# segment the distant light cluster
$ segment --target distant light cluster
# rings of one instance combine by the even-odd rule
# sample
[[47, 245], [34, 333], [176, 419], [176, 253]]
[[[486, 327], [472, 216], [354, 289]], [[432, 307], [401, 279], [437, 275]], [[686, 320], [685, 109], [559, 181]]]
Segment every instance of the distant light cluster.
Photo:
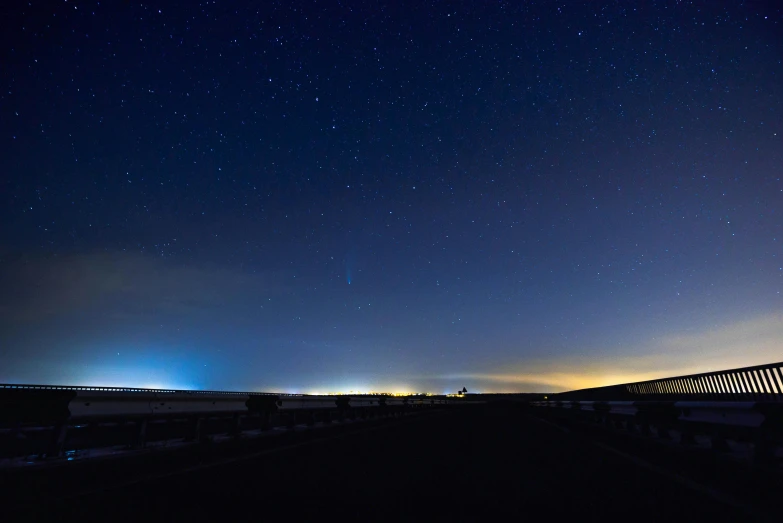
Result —
[[[353, 395], [383, 396], [398, 397], [421, 396], [432, 396], [435, 394], [423, 392], [388, 392], [366, 391], [365, 392], [359, 391], [349, 391], [347, 392], [329, 392], [325, 394], [330, 396]], [[318, 395], [320, 393], [311, 393], [314, 395]]]

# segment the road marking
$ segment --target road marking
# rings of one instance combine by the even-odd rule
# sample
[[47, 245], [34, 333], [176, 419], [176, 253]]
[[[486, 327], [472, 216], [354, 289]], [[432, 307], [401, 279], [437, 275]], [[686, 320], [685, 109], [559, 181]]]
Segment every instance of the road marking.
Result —
[[545, 419], [536, 417], [531, 415], [530, 417], [537, 421], [538, 421], [549, 426], [557, 429], [566, 434], [570, 433], [570, 429], [567, 428]]
[[422, 418], [416, 416], [400, 421], [391, 425], [383, 424], [334, 435], [300, 442], [224, 459], [151, 475], [131, 479], [120, 483], [99, 487], [65, 495], [53, 497], [53, 501], [64, 501], [91, 495], [98, 494], [147, 482], [159, 480], [208, 469], [232, 464], [242, 461], [252, 460], [263, 456], [294, 449], [309, 445], [336, 440], [349, 436], [376, 431], [385, 428], [408, 424]]
[[[700, 493], [714, 500], [730, 506], [756, 518], [762, 519], [764, 516], [749, 506], [738, 501], [730, 496], [711, 487], [702, 484], [694, 480], [675, 472], [656, 465], [636, 456], [632, 455], [601, 442], [590, 440], [592, 445], [604, 450], [633, 463], [639, 467], [664, 477], [689, 489]], [[570, 429], [557, 424], [551, 421], [530, 415], [533, 419], [549, 426], [557, 429], [566, 434], [571, 433]]]
[[716, 501], [726, 504], [740, 510], [744, 511], [749, 515], [757, 517], [761, 516], [748, 506], [734, 499], [726, 494], [673, 471], [664, 468], [653, 464], [636, 456], [630, 454], [603, 443], [595, 441], [591, 441], [592, 445], [614, 454], [642, 468], [662, 476], [679, 484], [689, 489], [693, 490], [709, 497]]

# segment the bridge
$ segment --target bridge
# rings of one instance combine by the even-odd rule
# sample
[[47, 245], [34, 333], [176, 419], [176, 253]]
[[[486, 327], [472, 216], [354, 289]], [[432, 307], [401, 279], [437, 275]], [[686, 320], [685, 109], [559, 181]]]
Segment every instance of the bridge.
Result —
[[783, 479], [783, 362], [752, 367], [551, 394], [466, 394], [459, 396], [315, 396], [254, 393], [0, 384], [0, 488], [4, 495], [4, 521], [185, 519], [240, 518], [339, 519], [490, 520], [539, 516], [549, 518], [744, 521], [780, 520]]

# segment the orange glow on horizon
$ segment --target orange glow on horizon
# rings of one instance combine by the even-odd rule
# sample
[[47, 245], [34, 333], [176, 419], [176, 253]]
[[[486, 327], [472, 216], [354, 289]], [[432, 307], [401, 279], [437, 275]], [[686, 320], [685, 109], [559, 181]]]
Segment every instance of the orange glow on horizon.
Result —
[[692, 334], [679, 334], [663, 337], [622, 353], [607, 351], [577, 359], [540, 361], [525, 365], [523, 371], [516, 372], [510, 369], [494, 372], [467, 373], [441, 376], [441, 379], [475, 380], [490, 383], [485, 389], [500, 392], [532, 392], [572, 390], [641, 381], [772, 363], [783, 360], [783, 314], [772, 314], [730, 324]]

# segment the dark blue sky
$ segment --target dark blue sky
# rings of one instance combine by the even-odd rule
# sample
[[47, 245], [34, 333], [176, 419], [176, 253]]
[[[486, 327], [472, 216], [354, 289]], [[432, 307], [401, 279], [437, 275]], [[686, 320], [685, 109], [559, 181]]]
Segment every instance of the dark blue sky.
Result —
[[0, 381], [306, 391], [365, 390], [547, 390], [779, 360], [783, 344], [783, 10], [773, 2], [215, 2], [175, 7], [168, 2], [67, 1], [18, 3], [4, 9], [0, 74], [0, 224]]

